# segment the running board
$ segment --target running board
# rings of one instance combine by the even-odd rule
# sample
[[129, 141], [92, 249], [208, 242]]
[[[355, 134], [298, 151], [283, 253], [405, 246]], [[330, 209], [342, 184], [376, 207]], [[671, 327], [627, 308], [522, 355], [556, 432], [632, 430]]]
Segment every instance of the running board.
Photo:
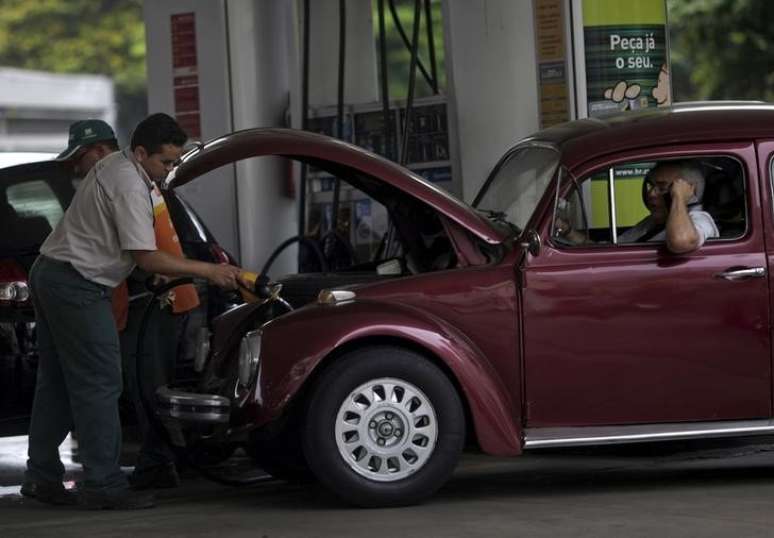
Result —
[[759, 420], [730, 421], [633, 425], [572, 427], [525, 428], [524, 449], [557, 447], [589, 446], [694, 439], [728, 437], [742, 437], [764, 435], [774, 435], [774, 420], [763, 419]]

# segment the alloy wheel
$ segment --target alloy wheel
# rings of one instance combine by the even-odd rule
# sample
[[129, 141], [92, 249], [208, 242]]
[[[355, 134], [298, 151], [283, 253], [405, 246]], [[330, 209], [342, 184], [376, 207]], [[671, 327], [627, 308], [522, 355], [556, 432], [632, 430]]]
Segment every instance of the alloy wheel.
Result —
[[336, 442], [340, 455], [353, 471], [369, 479], [381, 482], [393, 482], [406, 478], [421, 469], [428, 461], [436, 446], [438, 435], [438, 423], [436, 413], [431, 401], [418, 387], [404, 380], [393, 378], [379, 378], [364, 383], [351, 392], [339, 407], [335, 427]]

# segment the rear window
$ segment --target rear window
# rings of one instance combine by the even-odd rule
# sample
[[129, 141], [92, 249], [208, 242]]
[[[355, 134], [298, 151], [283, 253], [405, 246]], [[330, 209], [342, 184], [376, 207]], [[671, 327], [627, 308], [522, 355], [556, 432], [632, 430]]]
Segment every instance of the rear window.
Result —
[[49, 162], [17, 166], [0, 171], [0, 222], [3, 232], [0, 236], [0, 249], [3, 253], [13, 255], [36, 251], [48, 235], [61, 219], [75, 192], [75, 188], [69, 169], [61, 163]]
[[43, 217], [48, 223], [52, 230], [62, 217], [65, 209], [49, 185], [44, 180], [35, 180], [27, 182], [16, 184], [9, 187], [6, 192], [8, 202], [19, 217], [26, 218]]

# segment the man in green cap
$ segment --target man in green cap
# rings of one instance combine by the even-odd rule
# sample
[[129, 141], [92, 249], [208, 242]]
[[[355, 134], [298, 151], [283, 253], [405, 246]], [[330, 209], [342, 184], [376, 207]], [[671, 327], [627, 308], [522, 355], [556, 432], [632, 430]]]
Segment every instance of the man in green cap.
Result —
[[102, 120], [96, 119], [89, 119], [76, 122], [70, 125], [69, 132], [68, 147], [56, 159], [71, 161], [77, 176], [83, 178], [98, 161], [119, 149], [115, 134], [109, 124]]
[[[27, 470], [23, 489], [32, 491], [38, 501], [51, 504], [79, 504], [92, 509], [126, 509], [149, 508], [155, 504], [152, 494], [132, 491], [119, 466], [121, 439], [118, 399], [122, 389], [120, 343], [110, 304], [112, 290], [137, 266], [148, 273], [204, 278], [224, 289], [236, 289], [238, 284], [245, 285], [239, 267], [223, 264], [207, 263], [175, 256], [157, 248], [152, 197], [153, 183], [165, 179], [181, 155], [187, 136], [174, 119], [165, 114], [153, 114], [138, 124], [127, 149], [107, 156], [91, 168], [61, 220], [40, 248], [40, 254], [30, 272], [30, 288], [36, 315], [39, 358], [35, 394], [30, 425]], [[78, 434], [79, 454], [85, 471], [78, 497], [63, 487], [64, 468], [57, 449], [73, 426]]]

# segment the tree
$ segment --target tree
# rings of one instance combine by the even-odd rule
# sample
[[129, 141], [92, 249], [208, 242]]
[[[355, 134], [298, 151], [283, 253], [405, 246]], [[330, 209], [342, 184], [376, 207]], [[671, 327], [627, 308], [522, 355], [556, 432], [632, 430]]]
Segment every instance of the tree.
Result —
[[774, 16], [774, 3], [769, 0], [668, 0], [673, 81], [673, 92], [676, 100], [716, 99], [750, 99], [774, 101]]
[[7, 0], [3, 0], [0, 12], [0, 65], [62, 73], [78, 73], [101, 74], [111, 77], [115, 83], [119, 130], [126, 130], [146, 113], [146, 87], [145, 34], [141, 0]]

